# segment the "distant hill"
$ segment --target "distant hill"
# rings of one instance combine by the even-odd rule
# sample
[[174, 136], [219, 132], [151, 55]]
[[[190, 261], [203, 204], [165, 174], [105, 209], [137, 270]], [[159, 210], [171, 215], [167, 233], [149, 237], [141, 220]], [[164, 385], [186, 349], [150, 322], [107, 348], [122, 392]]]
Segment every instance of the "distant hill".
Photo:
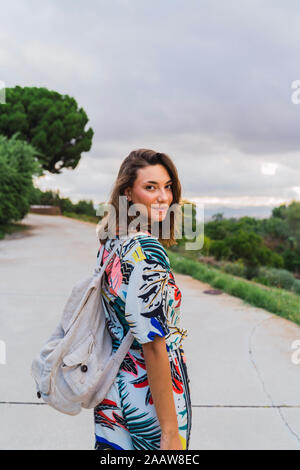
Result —
[[245, 216], [253, 217], [260, 219], [265, 218], [269, 218], [271, 215], [273, 207], [267, 206], [269, 207], [263, 206], [251, 206], [236, 208], [226, 207], [222, 206], [214, 207], [208, 206], [204, 206], [204, 221], [206, 222], [210, 220], [214, 214], [219, 213], [223, 213], [223, 218], [231, 218], [229, 217], [239, 218]]

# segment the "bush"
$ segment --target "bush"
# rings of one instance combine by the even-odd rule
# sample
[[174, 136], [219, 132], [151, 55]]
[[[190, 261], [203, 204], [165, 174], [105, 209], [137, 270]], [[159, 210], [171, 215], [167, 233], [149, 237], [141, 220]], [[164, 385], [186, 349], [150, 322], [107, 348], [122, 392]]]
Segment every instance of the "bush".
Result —
[[231, 252], [231, 251], [224, 240], [211, 240], [210, 247], [209, 251], [210, 255], [214, 256], [217, 260], [226, 259], [230, 258]]
[[72, 213], [70, 212], [75, 212], [75, 206], [72, 201], [68, 198], [61, 198], [59, 201], [59, 205], [63, 214], [65, 212]]
[[96, 217], [96, 211], [94, 208], [93, 201], [80, 200], [79, 202], [75, 204], [68, 198], [61, 198], [59, 194], [59, 190], [48, 190], [44, 191], [44, 192], [37, 188], [33, 188], [30, 194], [30, 204], [51, 205], [60, 207], [62, 213], [66, 215], [74, 214], [85, 215], [89, 217]]
[[267, 265], [276, 268], [283, 268], [284, 266], [284, 257], [279, 254], [275, 252], [269, 251], [269, 258], [267, 263], [265, 264]]
[[245, 277], [245, 266], [242, 260], [240, 259], [234, 262], [222, 262], [221, 268], [223, 271], [233, 275], [241, 277]]
[[43, 193], [39, 188], [33, 187], [30, 193], [29, 200], [30, 205], [39, 205], [40, 203], [41, 197]]
[[260, 267], [257, 277], [253, 280], [262, 283], [268, 286], [274, 286], [279, 288], [283, 288], [289, 290], [291, 290], [296, 280], [295, 279], [292, 273], [286, 270], [282, 269], [271, 268], [265, 267]]
[[88, 201], [84, 200], [80, 200], [74, 207], [74, 209], [75, 213], [79, 214], [83, 214], [91, 216], [96, 216], [96, 211], [94, 208], [93, 202], [92, 200]]
[[36, 150], [28, 143], [17, 139], [17, 133], [10, 139], [0, 135], [0, 225], [5, 225], [12, 221], [17, 221], [22, 219], [28, 213], [30, 206], [30, 199], [33, 189], [32, 174], [41, 175], [41, 168], [35, 158]]
[[282, 256], [284, 260], [284, 267], [290, 271], [300, 271], [300, 250], [298, 250], [286, 249], [282, 254]]
[[297, 278], [294, 282], [294, 283], [291, 290], [297, 294], [299, 294], [300, 296], [300, 280], [297, 280]]
[[42, 192], [40, 199], [40, 204], [42, 205], [46, 205], [59, 206], [59, 199], [60, 201], [59, 191], [56, 192], [52, 190], [49, 190]]

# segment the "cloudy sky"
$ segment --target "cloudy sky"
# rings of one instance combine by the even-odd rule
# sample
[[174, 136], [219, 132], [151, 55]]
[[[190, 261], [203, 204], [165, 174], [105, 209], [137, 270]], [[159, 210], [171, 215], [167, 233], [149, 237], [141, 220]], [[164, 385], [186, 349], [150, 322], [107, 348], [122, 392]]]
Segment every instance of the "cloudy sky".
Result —
[[1, 5], [0, 53], [1, 79], [8, 88], [16, 85], [44, 87], [73, 96], [88, 115], [95, 134], [91, 151], [83, 154], [76, 170], [65, 170], [59, 175], [46, 175], [35, 184], [44, 189], [60, 189], [60, 194], [73, 200], [92, 199], [95, 204], [107, 200], [121, 162], [134, 149], [141, 147], [168, 153], [177, 165], [183, 189], [183, 196], [203, 205], [206, 214], [223, 209], [243, 215], [268, 216], [274, 206], [300, 198], [300, 104], [292, 83], [300, 79], [299, 45], [300, 41], [300, 3], [295, 0], [157, 0], [27, 0], [11, 0]]

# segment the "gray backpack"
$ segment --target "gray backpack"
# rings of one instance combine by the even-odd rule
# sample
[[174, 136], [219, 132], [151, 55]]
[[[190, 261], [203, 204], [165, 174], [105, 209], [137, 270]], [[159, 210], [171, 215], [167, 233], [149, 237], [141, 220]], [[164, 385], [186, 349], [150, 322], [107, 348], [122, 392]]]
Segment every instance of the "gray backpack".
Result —
[[32, 362], [31, 371], [36, 383], [38, 398], [42, 398], [48, 405], [65, 414], [74, 415], [78, 414], [82, 408], [93, 408], [105, 398], [134, 339], [133, 335], [129, 331], [116, 351], [112, 351], [112, 339], [106, 327], [106, 320], [102, 302], [101, 289], [104, 270], [120, 244], [122, 240], [118, 240], [114, 248], [107, 258], [103, 266], [100, 266], [104, 249], [104, 244], [101, 248], [97, 266], [93, 275], [76, 283], [67, 301], [59, 324], [40, 352], [37, 358]]

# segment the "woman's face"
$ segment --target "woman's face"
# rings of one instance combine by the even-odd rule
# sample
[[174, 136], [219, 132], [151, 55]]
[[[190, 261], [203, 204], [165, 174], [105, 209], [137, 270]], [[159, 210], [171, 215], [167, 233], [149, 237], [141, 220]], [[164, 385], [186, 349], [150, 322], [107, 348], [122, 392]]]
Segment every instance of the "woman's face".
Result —
[[133, 204], [141, 204], [144, 206], [136, 207], [136, 210], [141, 210], [141, 215], [144, 217], [148, 217], [148, 223], [152, 221], [157, 222], [163, 221], [167, 213], [168, 209], [171, 204], [173, 199], [172, 186], [172, 181], [168, 172], [164, 166], [160, 164], [153, 165], [149, 165], [138, 170], [136, 179], [132, 188], [127, 188], [124, 193]]

